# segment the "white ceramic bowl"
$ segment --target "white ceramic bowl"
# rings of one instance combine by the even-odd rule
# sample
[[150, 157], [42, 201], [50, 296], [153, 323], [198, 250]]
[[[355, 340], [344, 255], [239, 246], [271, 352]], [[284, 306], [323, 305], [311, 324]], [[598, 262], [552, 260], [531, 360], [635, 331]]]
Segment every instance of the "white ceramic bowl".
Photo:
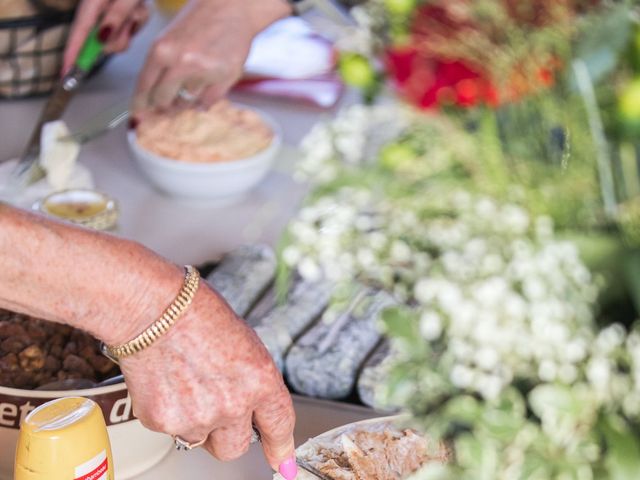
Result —
[[[135, 131], [129, 131], [128, 136], [128, 141], [132, 154], [141, 170], [158, 189], [172, 196], [193, 199], [218, 200], [230, 200], [240, 197], [261, 182], [270, 169], [277, 154], [281, 148], [282, 136], [278, 126], [273, 119], [261, 112], [257, 112], [260, 116], [270, 127], [274, 134], [271, 144], [264, 150], [253, 156], [226, 162], [208, 163], [191, 163], [172, 159], [160, 156], [141, 147], [137, 141]], [[240, 108], [250, 108], [244, 106]]]
[[[332, 439], [338, 437], [342, 434], [360, 428], [368, 428], [401, 421], [406, 420], [406, 416], [400, 415], [389, 416], [370, 419], [352, 423], [338, 427], [315, 437], [310, 439], [296, 449], [297, 454], [303, 458], [305, 456], [300, 454], [308, 448], [313, 448], [314, 444], [325, 439]], [[319, 480], [319, 477], [302, 469], [300, 469], [296, 480]], [[285, 480], [279, 473], [275, 473], [272, 480]]]
[[115, 476], [118, 480], [125, 480], [138, 475], [154, 466], [168, 453], [173, 446], [172, 439], [168, 436], [147, 430], [134, 418], [126, 385], [124, 382], [114, 385], [89, 389], [66, 391], [35, 391], [0, 387], [0, 480], [11, 480], [13, 476], [14, 455], [19, 433], [20, 421], [34, 408], [50, 400], [61, 397], [76, 396], [90, 398], [100, 405], [106, 421], [114, 458]]

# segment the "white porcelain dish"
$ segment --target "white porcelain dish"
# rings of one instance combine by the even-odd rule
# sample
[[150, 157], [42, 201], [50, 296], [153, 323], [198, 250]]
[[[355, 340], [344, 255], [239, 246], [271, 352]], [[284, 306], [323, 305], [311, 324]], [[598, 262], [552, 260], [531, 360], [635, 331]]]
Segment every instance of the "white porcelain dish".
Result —
[[[276, 122], [267, 115], [258, 111], [259, 116], [270, 126], [274, 134], [272, 141], [269, 146], [254, 156], [225, 162], [207, 163], [190, 163], [160, 156], [143, 148], [138, 144], [135, 131], [128, 132], [128, 143], [133, 156], [139, 167], [152, 184], [162, 191], [172, 196], [189, 199], [216, 200], [230, 200], [240, 197], [259, 184], [269, 171], [281, 147], [282, 137], [280, 129]], [[240, 108], [251, 108], [241, 105]]]
[[114, 385], [88, 389], [63, 391], [48, 391], [26, 390], [0, 387], [0, 480], [11, 480], [13, 476], [14, 455], [19, 433], [19, 423], [32, 410], [43, 403], [56, 398], [75, 396], [90, 398], [100, 405], [106, 421], [114, 458], [115, 476], [118, 480], [128, 480], [148, 470], [163, 459], [173, 446], [173, 440], [168, 436], [147, 430], [133, 415], [130, 398], [127, 391], [126, 384], [122, 382]]
[[[309, 449], [313, 449], [314, 444], [324, 439], [337, 437], [342, 434], [351, 431], [361, 428], [367, 429], [381, 425], [403, 421], [407, 418], [402, 415], [390, 416], [370, 419], [352, 423], [338, 427], [322, 434], [307, 441], [296, 449], [297, 454], [304, 458], [304, 452]], [[302, 469], [300, 469], [296, 480], [318, 480], [319, 477]], [[274, 480], [285, 480], [280, 474], [276, 473], [273, 477]]]
[[[296, 454], [299, 461], [306, 462], [309, 467], [314, 468], [314, 464], [319, 460], [318, 456], [324, 456], [327, 449], [344, 452], [345, 445], [340, 437], [359, 431], [377, 432], [394, 431], [400, 432], [404, 430], [403, 423], [410, 419], [406, 414], [376, 418], [348, 424], [334, 429], [313, 438], [304, 443], [296, 449]], [[422, 445], [427, 448], [425, 461], [437, 468], [449, 461], [450, 451], [445, 445], [438, 442], [431, 442], [427, 438], [416, 435], [411, 441], [427, 442]], [[299, 469], [298, 480], [319, 480], [321, 477], [303, 469]], [[272, 479], [276, 480], [284, 480], [282, 476], [276, 473]], [[392, 452], [377, 451], [384, 454], [383, 459]], [[370, 450], [365, 456], [372, 455]], [[353, 442], [352, 447], [358, 448]], [[324, 473], [323, 477], [328, 476]]]

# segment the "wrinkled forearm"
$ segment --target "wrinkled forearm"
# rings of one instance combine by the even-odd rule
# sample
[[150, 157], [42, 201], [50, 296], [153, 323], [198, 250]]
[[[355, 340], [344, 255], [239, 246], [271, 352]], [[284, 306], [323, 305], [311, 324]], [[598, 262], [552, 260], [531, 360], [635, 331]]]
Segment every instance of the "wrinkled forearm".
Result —
[[41, 216], [0, 204], [0, 307], [5, 308], [83, 329], [108, 343], [117, 343], [129, 340], [151, 323], [173, 299], [181, 284], [183, 275], [181, 269], [138, 244], [112, 236], [86, 230], [46, 219]]

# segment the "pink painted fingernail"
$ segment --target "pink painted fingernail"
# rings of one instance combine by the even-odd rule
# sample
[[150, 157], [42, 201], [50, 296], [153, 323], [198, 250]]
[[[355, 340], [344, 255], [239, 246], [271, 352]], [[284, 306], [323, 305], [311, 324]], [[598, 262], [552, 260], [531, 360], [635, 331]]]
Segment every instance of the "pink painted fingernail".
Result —
[[279, 473], [287, 480], [295, 480], [298, 473], [298, 469], [295, 458], [290, 458], [282, 463], [279, 467]]

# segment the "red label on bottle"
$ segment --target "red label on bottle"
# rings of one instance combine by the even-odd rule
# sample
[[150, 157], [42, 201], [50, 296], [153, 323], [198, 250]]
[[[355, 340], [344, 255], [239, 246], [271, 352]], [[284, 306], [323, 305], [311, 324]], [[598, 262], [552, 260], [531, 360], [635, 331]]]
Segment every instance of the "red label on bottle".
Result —
[[[108, 459], [106, 456], [106, 452], [102, 452], [98, 456], [76, 469], [76, 476], [74, 480], [106, 480], [109, 466], [108, 465]], [[88, 468], [94, 467], [89, 471], [87, 471]]]

